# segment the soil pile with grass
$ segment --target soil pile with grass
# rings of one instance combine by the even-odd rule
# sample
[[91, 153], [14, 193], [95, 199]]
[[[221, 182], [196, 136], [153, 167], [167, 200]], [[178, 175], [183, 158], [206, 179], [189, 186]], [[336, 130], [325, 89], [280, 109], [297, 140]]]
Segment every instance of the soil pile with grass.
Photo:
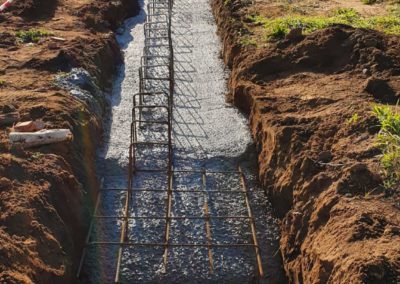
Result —
[[64, 76], [74, 68], [85, 68], [93, 78], [94, 82], [80, 87], [90, 93], [96, 84], [102, 92], [111, 87], [113, 75], [122, 58], [113, 31], [126, 17], [134, 15], [138, 10], [137, 1], [112, 1], [62, 0], [54, 1], [28, 0], [14, 2], [11, 8], [0, 16], [0, 115], [17, 112], [21, 121], [42, 119], [48, 128], [68, 128], [74, 133], [73, 143], [62, 143], [27, 149], [11, 146], [7, 137], [12, 125], [1, 123], [0, 148], [0, 283], [72, 283], [76, 264], [84, 242], [84, 235], [87, 231], [89, 206], [94, 190], [98, 187], [94, 170], [95, 147], [102, 130], [102, 113], [106, 112], [104, 97], [98, 99], [101, 106], [100, 113], [93, 113], [93, 106], [82, 100], [78, 100], [65, 90], [57, 86], [55, 77]]
[[376, 139], [382, 122], [394, 120], [386, 113], [386, 121], [373, 106], [382, 103], [394, 105], [400, 97], [400, 37], [366, 29], [359, 29], [346, 25], [336, 24], [309, 32], [290, 30], [279, 39], [260, 44], [246, 44], [242, 39], [253, 35], [244, 22], [251, 5], [236, 1], [225, 3], [213, 1], [214, 11], [224, 43], [224, 59], [232, 69], [230, 80], [230, 100], [250, 116], [250, 124], [259, 155], [260, 178], [271, 198], [278, 214], [282, 218], [281, 231], [281, 251], [286, 272], [292, 283], [398, 283], [400, 279], [400, 212], [398, 180], [392, 178], [393, 169], [382, 163], [385, 158], [389, 160], [389, 166], [397, 161], [396, 156], [390, 158], [380, 142], [388, 140]]

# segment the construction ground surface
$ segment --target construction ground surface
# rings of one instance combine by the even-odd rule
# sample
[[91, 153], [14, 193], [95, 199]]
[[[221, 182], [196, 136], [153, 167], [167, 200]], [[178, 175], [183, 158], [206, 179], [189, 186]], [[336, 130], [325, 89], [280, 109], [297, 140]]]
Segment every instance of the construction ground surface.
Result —
[[[396, 132], [386, 132], [383, 120], [396, 123], [397, 103], [400, 92], [400, 10], [398, 1], [279, 1], [202, 0], [198, 1], [138, 0], [15, 0], [0, 17], [0, 283], [7, 283], [224, 283], [400, 283], [400, 220], [398, 152]], [[33, 147], [9, 141], [14, 122], [43, 120], [45, 129], [69, 129], [74, 140]], [[386, 134], [395, 138], [383, 140]]]

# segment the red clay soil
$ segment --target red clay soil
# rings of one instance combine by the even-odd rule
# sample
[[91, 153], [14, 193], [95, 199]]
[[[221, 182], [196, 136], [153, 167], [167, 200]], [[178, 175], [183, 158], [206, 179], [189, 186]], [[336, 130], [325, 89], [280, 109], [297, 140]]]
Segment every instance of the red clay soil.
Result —
[[[0, 115], [14, 110], [19, 112], [22, 121], [34, 119], [44, 119], [47, 128], [70, 128], [74, 135], [74, 142], [26, 149], [11, 146], [8, 141], [9, 126], [0, 126], [0, 283], [73, 283], [74, 272], [87, 229], [89, 205], [97, 185], [94, 169], [94, 159], [96, 143], [102, 130], [101, 117], [96, 117], [85, 103], [73, 98], [70, 94], [54, 85], [54, 77], [61, 72], [68, 72], [74, 67], [83, 67], [94, 77], [101, 88], [106, 89], [111, 86], [113, 74], [122, 58], [114, 34], [110, 31], [119, 26], [126, 17], [134, 15], [138, 10], [137, 0], [121, 0], [115, 1], [97, 0], [21, 0], [14, 2], [12, 7], [0, 16]], [[64, 41], [47, 37], [34, 44], [21, 43], [15, 36], [16, 31], [24, 31], [30, 29], [46, 30]]]
[[[376, 144], [375, 136], [379, 129], [378, 122], [371, 112], [371, 104], [376, 103], [395, 104], [400, 97], [400, 38], [386, 35], [370, 30], [354, 29], [347, 26], [335, 26], [315, 32], [307, 36], [289, 37], [261, 48], [243, 47], [237, 44], [239, 33], [243, 31], [240, 1], [230, 1], [229, 5], [222, 1], [212, 0], [213, 8], [223, 42], [225, 62], [232, 68], [229, 99], [243, 111], [249, 115], [250, 125], [258, 153], [260, 179], [270, 197], [281, 221], [281, 251], [284, 267], [290, 283], [400, 283], [400, 216], [399, 189], [383, 189], [379, 158], [380, 150]], [[355, 113], [359, 116], [356, 122], [350, 122]]]

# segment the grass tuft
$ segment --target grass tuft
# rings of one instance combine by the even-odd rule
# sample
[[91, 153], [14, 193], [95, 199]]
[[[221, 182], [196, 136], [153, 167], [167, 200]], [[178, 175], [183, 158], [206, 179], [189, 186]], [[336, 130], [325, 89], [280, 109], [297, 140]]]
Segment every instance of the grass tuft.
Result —
[[371, 5], [377, 3], [377, 0], [361, 0], [361, 2], [367, 5]]
[[358, 120], [359, 122], [359, 117], [358, 113], [354, 113], [349, 119], [347, 119], [346, 123], [349, 125], [353, 125], [357, 124]]
[[15, 36], [25, 43], [31, 43], [29, 42], [35, 43], [39, 42], [40, 38], [47, 37], [52, 35], [52, 33], [45, 30], [41, 30], [31, 29], [27, 31], [19, 31], [15, 33]]
[[253, 39], [247, 36], [248, 37], [244, 36], [246, 37], [242, 37], [239, 42], [242, 46], [252, 46], [257, 47], [257, 43], [256, 40]]
[[312, 16], [292, 15], [271, 19], [256, 15], [257, 16], [249, 16], [249, 19], [255, 24], [264, 26], [267, 40], [275, 40], [284, 38], [288, 34], [291, 29], [297, 28], [301, 28], [305, 34], [308, 34], [319, 29], [322, 29], [335, 24], [343, 24], [355, 27], [356, 28], [366, 28], [378, 30], [390, 34], [400, 35], [400, 18], [395, 15], [385, 16], [377, 16], [366, 18], [362, 17], [358, 12], [350, 8], [340, 8], [335, 10], [328, 16]]
[[400, 180], [400, 114], [393, 111], [391, 107], [387, 106], [378, 105], [374, 105], [372, 110], [374, 115], [377, 117], [380, 123], [381, 129], [377, 136], [377, 140], [382, 150], [383, 154], [381, 160], [381, 164], [383, 168], [386, 179], [385, 183], [388, 185], [396, 183]]

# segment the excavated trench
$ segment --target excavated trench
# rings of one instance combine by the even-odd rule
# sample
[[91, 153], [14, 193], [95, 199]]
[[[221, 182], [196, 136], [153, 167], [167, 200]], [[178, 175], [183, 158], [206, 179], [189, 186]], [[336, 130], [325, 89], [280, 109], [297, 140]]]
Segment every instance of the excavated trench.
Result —
[[[265, 280], [269, 283], [280, 283], [284, 280], [279, 258], [278, 227], [268, 200], [256, 181], [257, 161], [246, 119], [242, 114], [225, 102], [227, 72], [220, 57], [221, 46], [208, 0], [176, 0], [172, 11], [172, 39], [174, 52], [175, 82], [172, 128], [174, 179], [171, 216], [175, 217], [170, 224], [170, 243], [192, 243], [195, 246], [171, 246], [168, 250], [167, 266], [163, 261], [164, 248], [155, 246], [124, 246], [121, 255], [120, 278], [123, 283], [249, 283], [257, 282], [257, 263], [254, 250], [251, 223], [246, 216], [248, 209], [244, 195], [239, 192], [243, 186], [241, 176], [237, 171], [239, 164], [246, 178], [246, 184], [256, 229]], [[104, 146], [98, 154], [99, 173], [102, 179], [102, 191], [96, 216], [123, 216], [126, 194], [121, 189], [128, 187], [128, 168], [133, 97], [139, 90], [139, 80], [138, 71], [145, 41], [144, 26], [148, 14], [145, 0], [139, 15], [126, 21], [125, 25], [119, 30], [118, 40], [125, 57], [125, 64], [121, 66], [110, 101], [111, 117], [107, 119]], [[93, 245], [87, 248], [82, 264], [81, 278], [83, 283], [113, 283], [117, 270], [119, 243], [124, 220], [117, 218], [95, 219], [88, 241], [99, 244], [108, 243], [112, 245]], [[143, 243], [161, 243], [165, 235], [166, 220], [158, 217], [166, 214], [166, 195], [162, 192], [150, 192], [138, 191], [133, 194], [128, 212], [131, 217], [146, 216], [142, 219], [129, 219], [127, 226], [127, 235], [130, 242]], [[133, 187], [159, 190], [168, 187], [168, 178], [152, 171], [134, 175]], [[165, 162], [163, 150], [150, 148], [143, 151], [143, 166], [162, 166]], [[141, 135], [156, 140], [166, 139], [162, 125], [143, 130]], [[237, 216], [241, 218], [205, 219], [205, 214], [216, 216]], [[228, 244], [246, 244], [242, 247], [224, 245]], [[199, 245], [213, 242], [214, 247]], [[159, 113], [154, 119], [162, 119], [163, 114]], [[204, 203], [208, 206], [208, 212], [204, 213]], [[198, 194], [193, 191], [200, 188]]]

